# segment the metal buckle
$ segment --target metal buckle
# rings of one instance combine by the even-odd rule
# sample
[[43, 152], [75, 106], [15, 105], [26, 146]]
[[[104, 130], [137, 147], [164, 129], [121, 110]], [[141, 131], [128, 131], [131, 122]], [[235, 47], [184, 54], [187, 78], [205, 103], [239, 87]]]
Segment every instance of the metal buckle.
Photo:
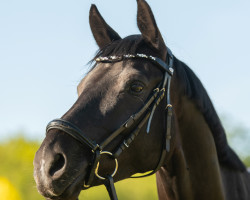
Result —
[[125, 140], [124, 139], [123, 143], [128, 149], [129, 146]]
[[[103, 180], [107, 179], [103, 177], [98, 174], [98, 172], [100, 161], [99, 163], [98, 161], [97, 166], [95, 170], [95, 174], [99, 179]], [[115, 164], [116, 165], [114, 171], [110, 176], [113, 177], [114, 177], [114, 176], [116, 173], [118, 169], [118, 162], [116, 158], [114, 158]], [[107, 154], [112, 156], [114, 155], [110, 152], [107, 151], [103, 151], [99, 153], [101, 154], [99, 155], [103, 154]]]
[[84, 188], [89, 188], [90, 186], [91, 185], [86, 185], [84, 180], [84, 185], [83, 183]]
[[159, 88], [155, 88], [153, 91], [158, 93], [160, 90]]
[[173, 107], [172, 104], [167, 104], [166, 109], [168, 108], [172, 108]]

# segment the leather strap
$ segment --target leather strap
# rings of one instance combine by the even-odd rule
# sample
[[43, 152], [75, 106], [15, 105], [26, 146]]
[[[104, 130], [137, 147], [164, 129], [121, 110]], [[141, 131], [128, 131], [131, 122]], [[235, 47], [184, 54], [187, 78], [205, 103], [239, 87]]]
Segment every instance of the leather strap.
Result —
[[100, 144], [100, 149], [104, 149], [110, 142], [122, 132], [126, 129], [129, 129], [138, 119], [142, 117], [142, 116], [149, 107], [153, 102], [157, 96], [159, 92], [159, 89], [155, 89], [153, 95], [151, 97], [143, 107], [135, 114], [131, 115], [125, 123], [124, 123], [106, 139]]
[[124, 140], [122, 144], [118, 147], [114, 154], [114, 157], [117, 158], [123, 151], [124, 149], [129, 147], [129, 145], [133, 142], [135, 138], [139, 133], [144, 124], [146, 123], [150, 115], [150, 112], [148, 112], [141, 122], [140, 122], [135, 130], [125, 139]]
[[[163, 146], [160, 158], [157, 165], [155, 169], [144, 175], [131, 177], [132, 178], [137, 178], [146, 177], [151, 175], [158, 171], [160, 169], [164, 162], [167, 154], [170, 150], [171, 129], [172, 113], [172, 106], [170, 100], [170, 88], [171, 80], [171, 76], [166, 70], [162, 88], [166, 88], [166, 128], [165, 126], [166, 132], [164, 136], [165, 140], [165, 145], [163, 142]], [[168, 53], [167, 58], [170, 68], [174, 67], [173, 66], [173, 55], [170, 49], [168, 47], [167, 49]]]
[[65, 120], [61, 119], [57, 119], [50, 121], [46, 128], [46, 134], [52, 129], [56, 129], [61, 130], [67, 133], [74, 138], [83, 144], [85, 144], [91, 148], [94, 151], [99, 148], [99, 145], [95, 143], [97, 142], [91, 140], [90, 138], [86, 137], [82, 131], [77, 127], [73, 124]]
[[106, 179], [104, 180], [104, 184], [109, 194], [109, 196], [111, 200], [118, 200], [116, 192], [114, 185], [113, 177], [109, 175], [108, 175]]
[[94, 178], [95, 174], [95, 170], [100, 159], [100, 151], [99, 149], [95, 151], [95, 156], [94, 154], [93, 160], [90, 166], [89, 167], [89, 171], [88, 175], [89, 174], [87, 178], [86, 179], [87, 181], [85, 185], [84, 183], [84, 187], [90, 187], [91, 184]]

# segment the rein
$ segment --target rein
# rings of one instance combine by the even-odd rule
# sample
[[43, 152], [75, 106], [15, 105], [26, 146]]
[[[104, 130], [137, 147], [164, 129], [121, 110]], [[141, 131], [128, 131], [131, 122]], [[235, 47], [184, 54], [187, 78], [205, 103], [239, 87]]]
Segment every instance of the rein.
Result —
[[[142, 128], [147, 123], [147, 130], [146, 128], [147, 135], [150, 131], [150, 127], [155, 110], [164, 97], [166, 95], [166, 112], [167, 116], [166, 123], [166, 132], [164, 136], [164, 141], [161, 156], [155, 169], [148, 174], [137, 177], [130, 177], [132, 178], [136, 178], [148, 176], [153, 174], [162, 166], [167, 153], [170, 151], [171, 128], [172, 106], [170, 102], [170, 85], [174, 70], [173, 69], [173, 56], [171, 51], [167, 47], [167, 56], [168, 64], [159, 58], [142, 54], [136, 54], [134, 55], [128, 54], [121, 56], [98, 57], [94, 61], [103, 63], [110, 62], [116, 62], [127, 59], [135, 59], [139, 58], [148, 60], [152, 62], [164, 72], [164, 77], [160, 84], [153, 91], [151, 96], [143, 107], [136, 113], [132, 115], [116, 130], [107, 138], [99, 144], [89, 138], [76, 126], [70, 122], [63, 119], [57, 119], [50, 121], [46, 128], [46, 134], [52, 129], [58, 129], [68, 134], [83, 144], [88, 146], [93, 151], [93, 159], [89, 168], [89, 172], [84, 183], [84, 188], [89, 188], [95, 176], [103, 181], [108, 191], [111, 200], [117, 200], [117, 196], [115, 190], [113, 178], [118, 170], [118, 163], [117, 159], [122, 152], [132, 143]], [[98, 173], [100, 157], [105, 154], [114, 159], [115, 164], [115, 168], [112, 174], [102, 177]], [[119, 135], [133, 126], [134, 126], [137, 124], [135, 128], [131, 132], [128, 137], [124, 139], [122, 143], [118, 145], [114, 152], [105, 151], [105, 147], [109, 144]]]

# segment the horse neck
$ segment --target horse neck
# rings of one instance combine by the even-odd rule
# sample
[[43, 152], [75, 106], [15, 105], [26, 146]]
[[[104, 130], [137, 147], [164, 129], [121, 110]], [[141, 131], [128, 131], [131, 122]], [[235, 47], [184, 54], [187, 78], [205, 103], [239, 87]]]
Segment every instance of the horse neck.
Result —
[[220, 170], [214, 139], [209, 127], [203, 115], [192, 100], [185, 96], [177, 93], [180, 91], [176, 78], [172, 80], [172, 86], [171, 90], [172, 94], [175, 93], [171, 98], [175, 109], [174, 114], [175, 132], [176, 142], [171, 159], [167, 161], [166, 165], [159, 170], [156, 175], [157, 179], [157, 184], [159, 199], [185, 199], [222, 200], [224, 199], [224, 195]]

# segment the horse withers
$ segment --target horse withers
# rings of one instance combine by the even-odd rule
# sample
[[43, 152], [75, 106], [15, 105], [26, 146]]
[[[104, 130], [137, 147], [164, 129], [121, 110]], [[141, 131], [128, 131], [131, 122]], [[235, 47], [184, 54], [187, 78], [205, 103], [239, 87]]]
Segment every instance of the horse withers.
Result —
[[166, 46], [160, 33], [149, 5], [143, 0], [137, 0], [138, 5], [137, 22], [141, 35], [132, 35], [122, 39], [103, 19], [95, 5], [91, 6], [89, 20], [93, 35], [100, 49], [93, 60], [94, 66], [82, 80], [77, 88], [78, 98], [73, 106], [59, 119], [51, 121], [47, 126], [46, 137], [37, 152], [34, 161], [34, 175], [38, 190], [46, 199], [65, 200], [76, 200], [82, 190], [102, 184], [106, 186], [111, 199], [117, 199], [114, 182], [131, 177], [133, 174], [149, 172], [149, 174], [156, 173], [158, 194], [159, 199], [220, 200], [250, 199], [250, 177], [244, 165], [228, 144], [224, 130], [209, 97], [201, 83], [190, 68], [176, 58]]

